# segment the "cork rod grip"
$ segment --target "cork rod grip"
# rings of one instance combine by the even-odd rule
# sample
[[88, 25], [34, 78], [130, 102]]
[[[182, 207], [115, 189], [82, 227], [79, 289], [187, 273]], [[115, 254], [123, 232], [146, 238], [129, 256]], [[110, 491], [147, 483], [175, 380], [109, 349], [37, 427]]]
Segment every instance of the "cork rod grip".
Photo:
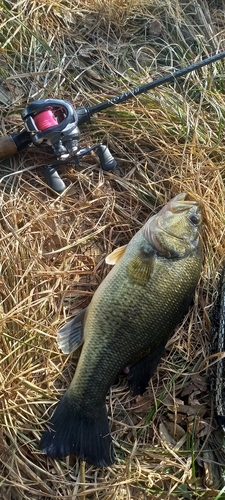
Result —
[[17, 153], [17, 149], [16, 145], [13, 140], [11, 136], [3, 136], [5, 137], [0, 137], [0, 159], [6, 158], [7, 157], [12, 156]]

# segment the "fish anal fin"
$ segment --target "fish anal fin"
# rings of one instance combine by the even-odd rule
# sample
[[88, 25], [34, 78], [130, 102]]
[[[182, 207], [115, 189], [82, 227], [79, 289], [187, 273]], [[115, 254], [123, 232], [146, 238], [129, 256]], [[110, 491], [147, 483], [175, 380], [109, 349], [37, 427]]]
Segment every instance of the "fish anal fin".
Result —
[[90, 412], [85, 415], [84, 409], [76, 406], [76, 400], [70, 401], [66, 393], [60, 401], [53, 415], [49, 424], [49, 428], [42, 436], [39, 447], [45, 453], [52, 458], [57, 459], [62, 459], [69, 455], [75, 455], [82, 460], [99, 467], [108, 466], [114, 463], [114, 453], [112, 443], [112, 439], [110, 434], [106, 407], [103, 402], [98, 412]]
[[64, 354], [68, 354], [73, 351], [77, 349], [83, 342], [83, 329], [84, 319], [87, 309], [85, 308], [73, 318], [69, 321], [62, 327], [59, 330], [57, 334], [57, 342], [58, 346]]
[[145, 285], [150, 279], [154, 269], [155, 256], [155, 252], [153, 248], [148, 244], [144, 244], [140, 249], [136, 256], [129, 263], [127, 268], [129, 277], [136, 283], [140, 285]]
[[128, 377], [131, 392], [135, 395], [142, 395], [145, 391], [150, 379], [152, 378], [163, 355], [165, 350], [165, 346], [161, 346], [147, 357], [141, 360], [141, 361], [131, 368]]
[[121, 258], [125, 252], [127, 247], [127, 245], [124, 245], [120, 247], [115, 249], [113, 252], [106, 256], [105, 261], [107, 264], [111, 265], [115, 265]]

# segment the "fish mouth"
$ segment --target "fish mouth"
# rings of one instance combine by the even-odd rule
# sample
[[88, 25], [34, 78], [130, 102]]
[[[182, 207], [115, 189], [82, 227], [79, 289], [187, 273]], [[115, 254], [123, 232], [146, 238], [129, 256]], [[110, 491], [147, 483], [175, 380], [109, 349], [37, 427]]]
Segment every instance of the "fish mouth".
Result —
[[160, 243], [157, 237], [157, 233], [163, 232], [165, 234], [175, 241], [183, 242], [183, 243], [188, 241], [191, 246], [193, 250], [197, 248], [199, 240], [199, 238], [197, 237], [191, 241], [187, 239], [189, 238], [185, 236], [181, 237], [175, 235], [169, 231], [159, 227], [155, 226], [153, 230], [149, 230], [148, 234], [148, 238], [150, 243], [156, 252], [163, 255], [165, 254], [165, 249]]
[[186, 239], [187, 238], [181, 237], [180, 237], [171, 232], [170, 231], [163, 228], [159, 226], [157, 227], [158, 231], [162, 231], [166, 234], [173, 238], [174, 239], [182, 241]]
[[163, 207], [162, 208], [157, 215], [159, 215], [163, 214], [168, 211], [172, 213], [177, 214], [183, 212], [187, 212], [192, 208], [196, 206], [196, 209], [199, 205], [198, 201], [191, 200], [185, 200], [187, 193], [182, 192], [184, 193], [180, 193], [177, 195], [172, 199]]
[[[158, 256], [163, 256], [167, 258], [174, 258], [178, 259], [183, 257], [191, 252], [196, 251], [199, 243], [199, 236], [197, 236], [191, 240], [185, 235], [180, 237], [174, 234], [169, 231], [156, 226], [153, 230], [149, 230], [148, 235], [148, 240], [154, 250]], [[159, 233], [164, 233], [165, 237], [170, 238], [170, 243], [169, 248], [161, 242], [161, 238], [158, 237]], [[188, 246], [186, 249], [186, 244]]]

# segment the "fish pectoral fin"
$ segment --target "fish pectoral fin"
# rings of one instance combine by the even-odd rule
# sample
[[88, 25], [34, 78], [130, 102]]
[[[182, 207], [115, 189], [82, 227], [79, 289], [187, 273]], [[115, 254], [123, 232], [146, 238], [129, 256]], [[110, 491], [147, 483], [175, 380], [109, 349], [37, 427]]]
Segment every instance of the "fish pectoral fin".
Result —
[[149, 381], [152, 378], [163, 355], [165, 350], [165, 346], [161, 346], [150, 355], [146, 358], [142, 359], [141, 361], [131, 368], [129, 373], [128, 378], [129, 383], [131, 392], [135, 395], [142, 395], [145, 391]]
[[61, 328], [59, 330], [57, 334], [57, 342], [58, 346], [64, 354], [68, 354], [77, 349], [83, 342], [83, 329], [84, 317], [88, 308], [85, 308], [77, 315], [68, 322]]
[[134, 257], [128, 265], [127, 269], [129, 277], [136, 283], [140, 285], [145, 285], [150, 279], [154, 269], [155, 257], [155, 252], [153, 248], [148, 244], [144, 244], [140, 249], [136, 256]]
[[122, 247], [117, 248], [105, 258], [105, 262], [110, 265], [115, 265], [121, 258], [125, 252], [127, 245], [120, 246]]
[[109, 430], [109, 425], [105, 402], [100, 405], [98, 409], [94, 408], [89, 409], [85, 414], [85, 408], [77, 405], [76, 398], [67, 392], [60, 401], [49, 423], [49, 427], [42, 436], [39, 447], [45, 453], [52, 458], [61, 459], [69, 455], [73, 454], [80, 458], [80, 459], [96, 466], [108, 466], [114, 463], [114, 452], [112, 444], [112, 439]]

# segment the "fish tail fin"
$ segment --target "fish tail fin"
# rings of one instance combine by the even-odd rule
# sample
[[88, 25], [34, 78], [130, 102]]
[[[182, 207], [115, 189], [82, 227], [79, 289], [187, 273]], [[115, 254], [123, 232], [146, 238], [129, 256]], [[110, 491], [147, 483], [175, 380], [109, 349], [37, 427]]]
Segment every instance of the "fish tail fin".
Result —
[[97, 413], [95, 407], [92, 412], [85, 414], [82, 408], [76, 407], [76, 402], [70, 401], [66, 393], [59, 403], [49, 423], [49, 428], [42, 436], [40, 443], [40, 449], [45, 453], [52, 458], [61, 459], [69, 455], [74, 454], [82, 460], [97, 466], [108, 466], [114, 463], [114, 452], [112, 444], [112, 439], [109, 431], [108, 416], [104, 402]]

